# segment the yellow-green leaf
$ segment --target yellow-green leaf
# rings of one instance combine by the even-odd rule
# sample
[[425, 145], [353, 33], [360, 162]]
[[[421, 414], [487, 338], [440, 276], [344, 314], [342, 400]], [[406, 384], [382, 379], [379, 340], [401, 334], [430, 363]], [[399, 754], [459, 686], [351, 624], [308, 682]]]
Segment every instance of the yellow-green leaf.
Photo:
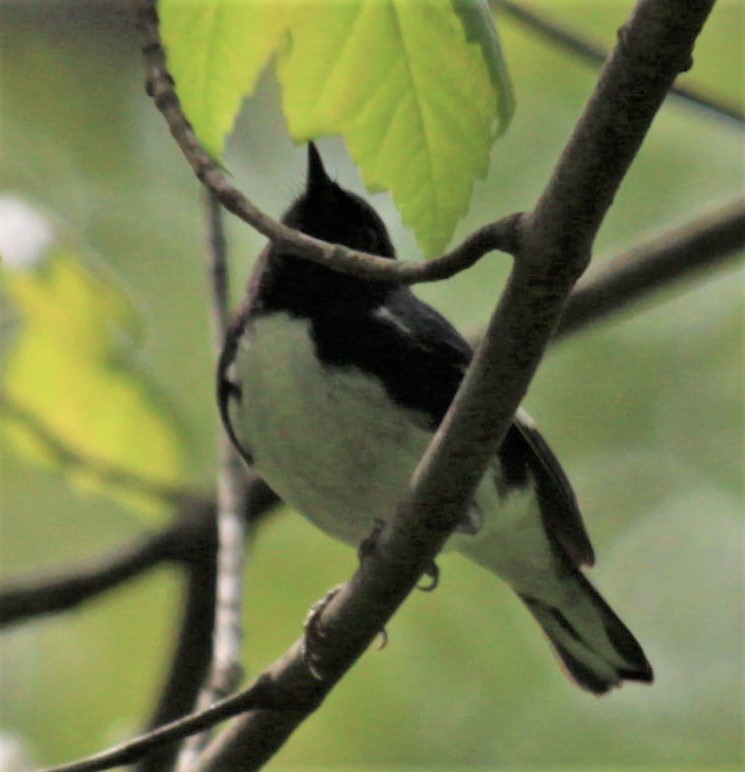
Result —
[[281, 11], [282, 3], [274, 3], [263, 0], [163, 0], [159, 5], [162, 36], [166, 46], [170, 70], [176, 81], [178, 94], [184, 109], [206, 149], [217, 159], [221, 157], [226, 137], [230, 133], [244, 97], [253, 91], [259, 74], [276, 47], [286, 21]]
[[509, 114], [511, 103], [506, 79], [500, 92], [494, 88], [495, 76], [504, 71], [488, 67], [485, 46], [467, 37], [467, 30], [452, 3], [441, 0], [361, 0], [335, 7], [321, 37], [314, 31], [320, 24], [319, 5], [303, 3], [292, 23], [291, 43], [282, 50], [279, 72], [283, 88], [283, 105], [293, 137], [300, 139], [341, 131], [369, 189], [389, 189], [406, 223], [413, 229], [428, 256], [441, 251], [449, 241], [460, 216], [467, 210], [474, 180], [488, 172], [490, 146]]
[[253, 91], [259, 72], [278, 45], [283, 107], [293, 139], [301, 141], [327, 134], [343, 134], [369, 189], [389, 189], [406, 223], [413, 229], [426, 254], [433, 255], [447, 246], [458, 220], [468, 208], [474, 180], [487, 174], [491, 144], [510, 121], [513, 106], [511, 89], [494, 24], [485, 0], [351, 0], [340, 3], [321, 0], [163, 0], [161, 13], [170, 62], [185, 109], [199, 136], [211, 152], [218, 156], [237, 113], [241, 97]]
[[183, 474], [183, 443], [172, 414], [132, 359], [141, 331], [137, 313], [119, 288], [74, 253], [47, 242], [41, 255], [25, 262], [14, 259], [18, 244], [0, 232], [0, 241], [6, 261], [2, 274], [4, 294], [20, 321], [5, 365], [0, 388], [0, 427], [17, 450], [38, 463], [63, 470], [68, 478], [84, 488], [102, 492], [152, 513], [166, 510], [166, 501], [156, 490], [179, 484]]

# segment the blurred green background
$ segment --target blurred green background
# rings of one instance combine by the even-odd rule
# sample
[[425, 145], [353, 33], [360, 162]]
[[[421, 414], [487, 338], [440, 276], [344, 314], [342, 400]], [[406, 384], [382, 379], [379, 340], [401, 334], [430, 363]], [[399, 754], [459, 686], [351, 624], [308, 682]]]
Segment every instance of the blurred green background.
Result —
[[[571, 687], [558, 669], [537, 627], [504, 585], [458, 557], [442, 557], [443, 579], [435, 594], [415, 593], [389, 626], [391, 642], [383, 653], [368, 653], [276, 758], [272, 768], [409, 769], [427, 767], [741, 768], [743, 751], [742, 306], [742, 271], [731, 268], [677, 286], [554, 348], [539, 372], [526, 402], [573, 479], [599, 558], [592, 577], [643, 643], [658, 675], [654, 687], [630, 685], [600, 701]], [[213, 486], [216, 416], [197, 184], [143, 91], [141, 68], [127, 2], [0, 1], [0, 194], [10, 192], [49, 212], [68, 240], [109, 266], [146, 319], [147, 336], [138, 358], [178, 412], [188, 440], [190, 478], [198, 488]], [[0, 637], [0, 769], [4, 747], [19, 739], [36, 762], [48, 764], [91, 753], [137, 732], [156, 695], [175, 630], [179, 601], [178, 577], [162, 569], [71, 613], [4, 631]], [[742, 194], [744, 179], [741, 132], [733, 123], [670, 101], [658, 118], [599, 236], [597, 260]], [[471, 210], [456, 239], [489, 219], [532, 206], [595, 80], [594, 71], [504, 19], [500, 28], [516, 91], [518, 115], [506, 137], [494, 148], [490, 177], [476, 186]], [[79, 560], [117, 546], [153, 524], [118, 504], [69, 489], [64, 480], [29, 464], [0, 446], [0, 555], [3, 578]], [[353, 571], [357, 557], [285, 511], [260, 528], [248, 567], [247, 669], [254, 675], [296, 640], [308, 605]], [[266, 74], [241, 118], [226, 161], [239, 186], [263, 208], [277, 215], [302, 188], [304, 149], [292, 147], [283, 124], [274, 75]], [[698, 46], [690, 82], [730, 101], [742, 101], [745, 5], [735, 0], [719, 2]], [[506, 275], [507, 259], [494, 254], [452, 281], [417, 290], [468, 334], [484, 323]], [[628, 0], [531, 3], [609, 46], [632, 5]], [[232, 219], [228, 223], [237, 295], [263, 240]], [[320, 142], [327, 166], [340, 182], [359, 190], [359, 179], [337, 139]], [[385, 195], [373, 197], [404, 257], [416, 257], [416, 248]]]

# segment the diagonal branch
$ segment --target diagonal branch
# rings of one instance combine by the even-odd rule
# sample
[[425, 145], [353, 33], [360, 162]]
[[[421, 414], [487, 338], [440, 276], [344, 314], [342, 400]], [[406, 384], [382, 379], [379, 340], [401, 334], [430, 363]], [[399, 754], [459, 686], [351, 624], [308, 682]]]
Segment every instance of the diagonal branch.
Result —
[[[745, 250], [745, 203], [736, 202], [672, 231], [667, 231], [649, 242], [608, 259], [580, 280], [573, 291], [552, 343], [589, 328], [597, 321], [694, 272], [723, 264]], [[61, 612], [78, 605], [169, 559], [182, 560], [182, 556], [205, 539], [201, 529], [185, 523], [183, 514], [177, 514], [173, 523], [164, 531], [140, 539], [115, 553], [106, 555], [82, 567], [76, 566], [31, 579], [9, 581], [0, 591], [0, 627], [45, 614]], [[256, 502], [252, 505], [244, 505], [244, 511], [252, 513], [251, 523], [277, 503], [277, 497], [258, 477], [249, 481], [246, 495]], [[193, 502], [193, 509], [208, 508], [205, 518], [214, 518], [214, 508], [210, 498]]]
[[739, 201], [686, 224], [647, 243], [629, 250], [601, 264], [577, 283], [554, 339], [571, 334], [662, 287], [668, 286], [672, 281], [732, 259], [745, 249], [745, 201]]
[[[294, 710], [297, 706], [265, 679], [261, 677], [250, 689], [222, 700], [198, 714], [188, 716], [171, 722], [133, 740], [121, 744], [83, 760], [49, 768], [44, 772], [94, 772], [133, 763], [167, 743], [171, 743], [213, 726], [224, 719], [249, 710], [260, 707], [275, 711]], [[232, 769], [243, 769], [239, 766]]]
[[[736, 202], [606, 260], [580, 280], [572, 293], [552, 342], [556, 342], [590, 327], [599, 320], [695, 272], [725, 264], [745, 251], [745, 203]], [[0, 589], [0, 627], [44, 614], [60, 612], [80, 604], [157, 565], [170, 556], [175, 559], [203, 539], [200, 529], [184, 525], [180, 513], [167, 530], [141, 539], [113, 554], [106, 555], [83, 567], [76, 566], [34, 579], [12, 581]], [[257, 502], [252, 505], [244, 504], [244, 512], [252, 512], [251, 523], [278, 502], [276, 495], [257, 477], [249, 481], [246, 494]], [[206, 497], [202, 505], [213, 507]], [[88, 459], [77, 459], [82, 463], [88, 464]]]
[[[538, 34], [594, 65], [600, 68], [609, 53], [602, 47], [578, 35], [563, 25], [553, 21], [544, 16], [510, 0], [491, 0], [492, 5], [503, 10], [509, 16]], [[717, 116], [731, 120], [740, 127], [745, 126], [745, 116], [739, 106], [716, 98], [690, 86], [674, 85], [669, 92], [671, 96], [705, 110]]]
[[153, 536], [140, 538], [133, 543], [111, 554], [106, 554], [85, 565], [77, 564], [68, 570], [28, 578], [8, 580], [0, 591], [0, 628], [50, 613], [57, 613], [71, 609], [163, 562], [174, 542], [179, 540], [176, 530], [181, 527], [179, 522], [170, 528]]
[[[24, 579], [8, 580], [0, 590], [0, 628], [42, 615], [66, 611], [88, 601], [128, 580], [165, 562], [188, 564], [194, 560], [199, 560], [204, 544], [208, 542], [214, 528], [215, 510], [214, 500], [207, 497], [184, 497], [181, 507], [168, 527], [154, 534], [138, 538], [132, 543], [112, 553], [103, 555], [82, 566], [78, 563], [71, 567]], [[279, 500], [263, 481], [253, 475], [247, 484], [242, 511], [255, 522], [269, 511]]]

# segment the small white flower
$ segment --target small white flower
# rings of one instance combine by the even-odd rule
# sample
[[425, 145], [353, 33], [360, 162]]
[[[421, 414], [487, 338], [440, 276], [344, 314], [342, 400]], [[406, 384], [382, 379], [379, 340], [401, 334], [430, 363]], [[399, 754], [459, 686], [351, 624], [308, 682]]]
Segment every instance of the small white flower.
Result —
[[15, 196], [9, 194], [0, 197], [0, 257], [5, 265], [19, 269], [27, 269], [36, 265], [44, 258], [54, 239], [54, 229], [48, 221], [28, 204]]

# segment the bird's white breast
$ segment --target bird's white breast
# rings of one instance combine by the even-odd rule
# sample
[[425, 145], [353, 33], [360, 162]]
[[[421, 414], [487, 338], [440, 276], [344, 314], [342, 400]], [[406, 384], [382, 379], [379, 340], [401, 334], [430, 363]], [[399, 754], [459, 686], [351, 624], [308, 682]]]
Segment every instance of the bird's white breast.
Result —
[[369, 532], [376, 518], [387, 518], [392, 512], [431, 436], [412, 422], [412, 414], [392, 403], [380, 381], [353, 367], [326, 367], [316, 358], [309, 321], [279, 311], [252, 321], [243, 336], [236, 357], [236, 379], [241, 383], [242, 399], [231, 412], [236, 432], [252, 454], [258, 471], [284, 500], [330, 534], [355, 546]]
[[[240, 441], [251, 452], [258, 472], [282, 499], [329, 534], [356, 547], [370, 532], [376, 519], [391, 517], [431, 437], [416, 414], [394, 405], [380, 381], [354, 367], [327, 367], [317, 359], [308, 320], [278, 312], [255, 319], [247, 326], [236, 355], [234, 378], [241, 384], [242, 400], [231, 408], [232, 423]], [[544, 589], [546, 571], [552, 574], [552, 558], [531, 485], [520, 494], [511, 493], [508, 506], [499, 496], [493, 476], [501, 474], [496, 458], [491, 474], [487, 474], [476, 492], [475, 505], [484, 523], [477, 536], [455, 533], [448, 544], [527, 592]]]

